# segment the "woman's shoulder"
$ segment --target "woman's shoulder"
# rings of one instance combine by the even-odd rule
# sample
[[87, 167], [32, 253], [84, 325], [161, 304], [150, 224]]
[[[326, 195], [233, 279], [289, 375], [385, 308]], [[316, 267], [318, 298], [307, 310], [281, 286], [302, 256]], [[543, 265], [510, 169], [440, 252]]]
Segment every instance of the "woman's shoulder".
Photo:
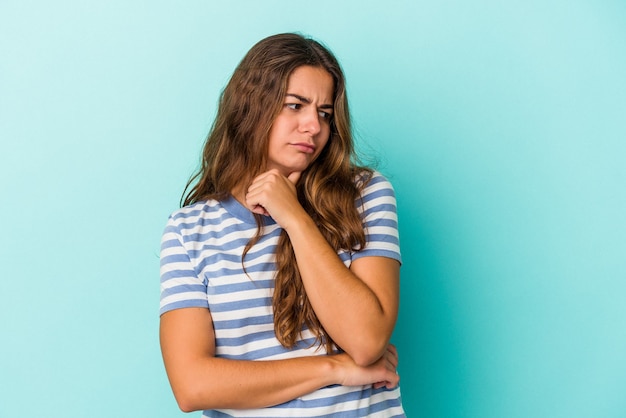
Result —
[[169, 223], [174, 224], [178, 224], [185, 223], [185, 224], [197, 222], [202, 219], [210, 218], [212, 214], [216, 214], [220, 209], [219, 201], [215, 200], [202, 200], [180, 208], [172, 212], [169, 217]]
[[355, 183], [358, 189], [362, 190], [361, 194], [364, 195], [377, 190], [388, 189], [393, 193], [393, 187], [391, 183], [385, 175], [380, 172], [376, 170], [369, 170], [361, 170], [355, 177]]

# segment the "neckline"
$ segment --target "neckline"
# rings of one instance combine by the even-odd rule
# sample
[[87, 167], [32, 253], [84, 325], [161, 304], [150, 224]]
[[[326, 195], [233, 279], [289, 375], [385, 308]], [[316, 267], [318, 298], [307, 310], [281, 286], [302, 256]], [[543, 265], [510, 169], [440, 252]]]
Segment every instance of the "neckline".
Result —
[[[221, 204], [228, 213], [240, 220], [246, 223], [252, 224], [256, 225], [256, 221], [253, 213], [245, 207], [236, 199], [230, 194], [229, 197], [221, 201]], [[277, 224], [270, 216], [261, 216], [262, 222], [264, 226]]]

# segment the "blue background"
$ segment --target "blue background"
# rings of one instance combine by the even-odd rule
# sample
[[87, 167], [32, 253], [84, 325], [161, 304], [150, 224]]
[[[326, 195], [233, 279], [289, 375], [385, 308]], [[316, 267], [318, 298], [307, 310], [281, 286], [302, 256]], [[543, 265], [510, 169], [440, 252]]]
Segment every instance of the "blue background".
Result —
[[160, 236], [168, 214], [176, 208], [185, 182], [197, 164], [201, 146], [213, 118], [219, 92], [246, 51], [261, 38], [278, 32], [302, 31], [326, 42], [341, 60], [346, 73], [359, 148], [381, 161], [379, 167], [394, 183], [398, 198], [403, 254], [401, 312], [394, 339], [401, 353], [400, 373], [406, 411], [410, 417], [626, 417], [626, 221], [626, 4], [622, 1], [423, 1], [372, 2], [202, 1], [0, 1], [0, 9], [0, 296], [0, 417], [180, 417], [164, 373], [158, 345], [158, 256]]

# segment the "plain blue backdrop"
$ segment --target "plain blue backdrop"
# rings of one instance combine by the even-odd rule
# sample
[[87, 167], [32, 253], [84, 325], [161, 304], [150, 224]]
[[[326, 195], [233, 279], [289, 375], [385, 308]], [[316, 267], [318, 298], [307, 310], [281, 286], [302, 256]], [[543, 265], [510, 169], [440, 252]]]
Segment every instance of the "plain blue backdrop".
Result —
[[171, 394], [158, 350], [159, 240], [168, 214], [176, 209], [185, 182], [196, 167], [202, 143], [212, 121], [219, 93], [244, 53], [260, 38], [279, 32], [300, 31], [328, 43], [345, 67], [359, 148], [379, 161], [378, 167], [394, 182], [398, 199], [403, 257], [400, 317], [394, 338], [401, 355], [400, 374], [405, 407], [409, 417], [455, 418], [548, 417], [626, 417], [626, 221], [626, 3], [617, 0], [529, 1], [321, 1], [305, 3], [281, 1], [0, 1], [0, 417], [181, 417]]

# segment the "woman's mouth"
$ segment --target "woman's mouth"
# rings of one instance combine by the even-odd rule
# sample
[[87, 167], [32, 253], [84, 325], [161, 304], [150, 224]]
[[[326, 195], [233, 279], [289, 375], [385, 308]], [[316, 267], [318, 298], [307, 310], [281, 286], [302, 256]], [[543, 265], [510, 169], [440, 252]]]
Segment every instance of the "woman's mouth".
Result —
[[310, 154], [314, 153], [315, 151], [315, 146], [311, 144], [303, 142], [298, 142], [300, 143], [292, 143], [291, 145], [295, 147], [298, 150], [305, 153]]

